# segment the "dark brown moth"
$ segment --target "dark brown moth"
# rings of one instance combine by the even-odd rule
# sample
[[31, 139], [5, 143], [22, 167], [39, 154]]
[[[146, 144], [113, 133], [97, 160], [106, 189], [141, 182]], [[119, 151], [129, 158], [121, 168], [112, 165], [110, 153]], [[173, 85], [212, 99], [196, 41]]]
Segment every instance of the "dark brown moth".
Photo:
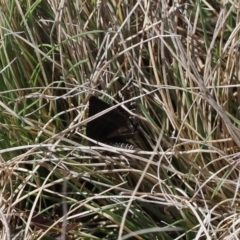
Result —
[[[136, 127], [132, 121], [128, 113], [119, 107], [118, 107], [106, 113], [87, 123], [86, 131], [86, 135], [91, 138], [97, 141], [105, 143], [128, 143], [127, 141], [136, 131]], [[89, 100], [89, 118], [113, 106], [92, 95]]]

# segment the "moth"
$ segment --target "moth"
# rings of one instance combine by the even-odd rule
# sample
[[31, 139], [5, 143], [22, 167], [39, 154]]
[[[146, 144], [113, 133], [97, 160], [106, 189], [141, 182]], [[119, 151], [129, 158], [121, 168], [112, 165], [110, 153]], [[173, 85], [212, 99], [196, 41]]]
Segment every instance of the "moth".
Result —
[[[128, 144], [127, 138], [128, 139], [132, 137], [136, 131], [137, 126], [132, 121], [129, 114], [120, 107], [117, 107], [107, 112], [93, 120], [87, 123], [86, 131], [86, 135], [91, 138], [97, 141], [105, 143]], [[111, 105], [98, 98], [95, 96], [91, 96], [89, 100], [89, 118], [99, 113], [112, 107]]]

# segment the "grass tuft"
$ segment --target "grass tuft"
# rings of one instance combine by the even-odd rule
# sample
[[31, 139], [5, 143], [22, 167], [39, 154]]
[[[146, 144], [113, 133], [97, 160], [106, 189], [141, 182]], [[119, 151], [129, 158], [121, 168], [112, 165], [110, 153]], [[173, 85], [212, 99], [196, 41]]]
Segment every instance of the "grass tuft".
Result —
[[[240, 146], [239, 115], [240, 96], [239, 92], [238, 41], [239, 4], [233, 1], [223, 4], [216, 1], [191, 1], [187, 3], [159, 1], [17, 1], [0, 1], [0, 105], [1, 223], [0, 239], [7, 239], [65, 239], [168, 239], [239, 239], [239, 150]], [[89, 100], [93, 94], [113, 108], [120, 110], [137, 125], [136, 132], [124, 139], [132, 148], [121, 148], [125, 143], [97, 142], [86, 135], [86, 127], [89, 122], [101, 118], [103, 112], [99, 111], [98, 116], [88, 116]], [[132, 91], [123, 104], [118, 98], [118, 92], [131, 87]], [[116, 119], [107, 119], [111, 124], [118, 124]], [[134, 111], [130, 107], [133, 99], [136, 104]]]

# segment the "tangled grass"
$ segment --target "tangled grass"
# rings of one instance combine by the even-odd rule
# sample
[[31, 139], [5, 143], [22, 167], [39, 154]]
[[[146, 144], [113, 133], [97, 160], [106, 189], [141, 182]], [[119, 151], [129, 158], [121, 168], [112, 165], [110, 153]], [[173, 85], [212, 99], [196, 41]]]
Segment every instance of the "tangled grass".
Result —
[[[239, 149], [240, 145], [239, 118], [239, 46], [239, 15], [240, 6], [237, 1], [227, 1], [223, 4], [217, 1], [71, 1], [1, 1], [0, 6], [0, 87], [0, 113], [1, 193], [0, 204], [1, 228], [0, 237], [5, 240], [14, 239], [153, 239], [240, 239], [239, 215]], [[113, 99], [121, 89], [117, 83], [118, 77], [131, 81], [137, 106], [137, 112], [128, 112], [139, 120], [138, 130], [130, 140], [136, 149], [126, 149], [94, 141], [86, 136], [86, 124], [94, 119], [88, 116], [88, 100], [92, 94], [107, 101]]]

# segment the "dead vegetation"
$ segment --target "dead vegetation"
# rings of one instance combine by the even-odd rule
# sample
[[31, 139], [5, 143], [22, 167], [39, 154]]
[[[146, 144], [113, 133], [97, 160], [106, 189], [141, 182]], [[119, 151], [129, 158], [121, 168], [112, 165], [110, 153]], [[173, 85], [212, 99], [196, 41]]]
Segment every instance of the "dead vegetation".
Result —
[[[1, 229], [0, 238], [5, 239], [70, 239], [218, 239], [230, 240], [239, 238], [239, 149], [240, 145], [239, 118], [239, 23], [240, 4], [229, 0], [222, 5], [217, 1], [70, 1], [0, 1], [0, 69], [1, 73], [0, 110], [1, 197], [0, 202]], [[126, 109], [128, 116], [137, 118], [138, 129], [127, 141], [135, 147], [129, 149], [121, 148], [121, 144], [110, 145], [106, 142], [98, 143], [86, 135], [86, 125], [104, 113], [88, 117], [88, 102], [91, 95], [97, 96], [115, 109], [124, 105], [115, 99], [122, 87], [116, 82], [120, 76], [125, 85], [130, 80], [135, 95], [130, 96], [136, 100], [136, 112]]]

